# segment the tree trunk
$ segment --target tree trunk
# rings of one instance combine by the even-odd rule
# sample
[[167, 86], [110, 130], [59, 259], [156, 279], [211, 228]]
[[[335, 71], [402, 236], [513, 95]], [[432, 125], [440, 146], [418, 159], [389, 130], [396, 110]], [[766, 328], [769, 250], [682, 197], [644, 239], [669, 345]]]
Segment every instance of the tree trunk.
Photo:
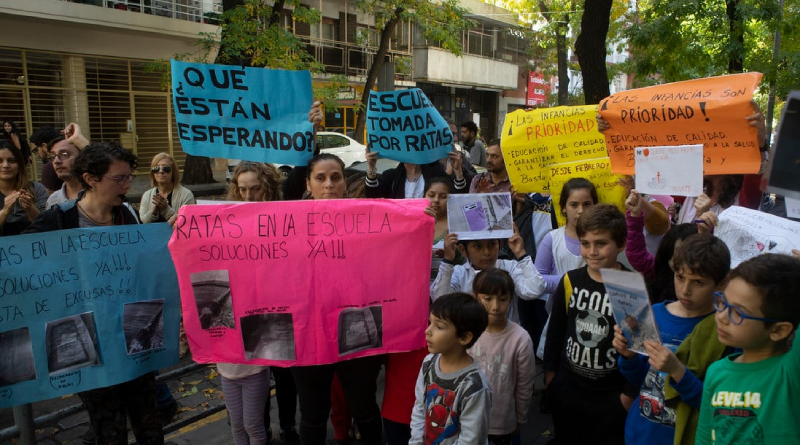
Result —
[[[567, 42], [566, 35], [568, 31], [569, 19], [570, 21], [569, 13], [565, 13], [563, 20], [557, 22], [556, 29], [556, 35], [557, 63], [559, 88], [558, 93], [558, 105], [568, 105], [569, 97], [569, 79], [567, 55]], [[539, 7], [545, 18], [549, 23], [551, 20], [550, 15], [550, 11], [544, 1], [539, 1]]]
[[362, 110], [358, 113], [353, 137], [360, 143], [365, 143], [364, 138], [365, 133], [366, 111], [370, 93], [375, 84], [379, 72], [383, 64], [385, 56], [387, 55], [393, 30], [400, 19], [400, 15], [405, 9], [401, 7], [396, 9], [392, 17], [386, 24], [381, 34], [381, 38], [379, 48], [369, 69], [361, 100]]
[[567, 39], [566, 34], [568, 30], [569, 14], [564, 14], [564, 19], [566, 23], [559, 22], [557, 26], [557, 38], [556, 42], [557, 48], [557, 61], [559, 85], [558, 98], [558, 105], [568, 105], [569, 99], [569, 78], [567, 54]]
[[[184, 165], [184, 169], [181, 182], [184, 184], [200, 184], [215, 183], [209, 157], [197, 156], [187, 154]], [[236, 7], [244, 4], [244, 0], [223, 0], [223, 13]], [[220, 63], [221, 56], [224, 52], [224, 48], [220, 48], [214, 63]], [[223, 33], [225, 32], [223, 27]]]
[[726, 0], [726, 12], [729, 20], [730, 40], [729, 64], [728, 69], [729, 74], [739, 73], [743, 72], [744, 44], [744, 24], [740, 12], [737, 7], [741, 0]]
[[606, 47], [606, 39], [609, 27], [610, 14], [613, 0], [584, 0], [584, 10], [581, 22], [581, 32], [576, 41], [575, 50], [582, 72], [585, 100], [585, 104], [597, 104], [602, 99], [610, 95], [609, 82], [605, 59], [607, 54]]

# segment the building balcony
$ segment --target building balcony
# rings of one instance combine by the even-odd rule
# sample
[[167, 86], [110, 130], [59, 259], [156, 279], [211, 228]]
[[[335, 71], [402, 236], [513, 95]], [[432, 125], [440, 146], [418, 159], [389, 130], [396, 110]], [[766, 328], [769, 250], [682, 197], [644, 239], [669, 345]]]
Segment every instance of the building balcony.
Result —
[[413, 79], [417, 82], [429, 82], [498, 90], [516, 90], [518, 85], [519, 65], [496, 59], [468, 54], [464, 54], [460, 57], [440, 48], [434, 47], [420, 47], [413, 50]]
[[[327, 73], [358, 77], [365, 77], [374, 60], [377, 48], [366, 45], [360, 45], [344, 42], [298, 36], [306, 43], [306, 49], [315, 59], [323, 64]], [[412, 81], [412, 60], [410, 52], [389, 50], [388, 56], [389, 60], [395, 63], [395, 80], [401, 84]]]
[[68, 55], [86, 54], [147, 59], [170, 58], [176, 54], [196, 52], [201, 32], [212, 33], [218, 31], [218, 26], [206, 23], [206, 17], [211, 17], [220, 0], [124, 0], [120, 1], [100, 0], [79, 0], [83, 3], [60, 0], [3, 0], [4, 13], [0, 19], [0, 33], [4, 46], [62, 52]]
[[64, 2], [88, 5], [163, 17], [198, 23], [217, 24], [217, 15], [222, 13], [222, 0], [59, 0]]

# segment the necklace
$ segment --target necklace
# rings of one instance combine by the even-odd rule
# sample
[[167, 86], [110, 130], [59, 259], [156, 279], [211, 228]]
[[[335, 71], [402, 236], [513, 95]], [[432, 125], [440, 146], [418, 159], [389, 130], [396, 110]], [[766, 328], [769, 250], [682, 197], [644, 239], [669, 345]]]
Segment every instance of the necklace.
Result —
[[407, 181], [412, 183], [416, 183], [419, 179], [421, 177], [421, 173], [419, 173], [414, 176], [414, 179], [409, 179], [407, 176]]
[[94, 223], [98, 225], [108, 225], [108, 224], [113, 222], [113, 214], [110, 220], [104, 222], [100, 222], [91, 217], [82, 207], [80, 204], [77, 204], [78, 209], [83, 215]]

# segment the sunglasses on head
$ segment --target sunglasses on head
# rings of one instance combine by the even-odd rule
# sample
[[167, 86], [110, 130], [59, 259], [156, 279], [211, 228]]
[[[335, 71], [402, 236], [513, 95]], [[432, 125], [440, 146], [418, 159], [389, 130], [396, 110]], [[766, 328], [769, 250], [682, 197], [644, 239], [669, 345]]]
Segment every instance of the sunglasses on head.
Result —
[[172, 170], [170, 166], [164, 166], [158, 167], [160, 166], [156, 166], [151, 168], [152, 173], [157, 173], [160, 171], [164, 172], [165, 173], [171, 173]]

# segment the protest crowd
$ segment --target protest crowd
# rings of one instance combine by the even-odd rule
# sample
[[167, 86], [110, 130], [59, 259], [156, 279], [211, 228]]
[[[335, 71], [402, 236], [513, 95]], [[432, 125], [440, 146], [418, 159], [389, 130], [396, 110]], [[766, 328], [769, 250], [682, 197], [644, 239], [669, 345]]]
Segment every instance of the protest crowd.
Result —
[[[481, 142], [475, 122], [447, 122], [452, 139], [446, 157], [430, 163], [403, 162], [378, 172], [381, 151], [366, 149], [366, 172], [349, 185], [345, 163], [335, 155], [316, 152], [305, 166], [296, 166], [286, 178], [270, 163], [241, 161], [232, 172], [226, 201], [263, 202], [355, 199], [428, 200], [415, 217], [428, 222], [433, 232], [412, 234], [432, 251], [429, 295], [417, 299], [428, 315], [424, 336], [404, 351], [344, 357], [323, 364], [290, 366], [217, 362], [235, 445], [260, 444], [345, 445], [352, 424], [366, 445], [518, 445], [530, 408], [553, 415], [553, 444], [800, 444], [800, 351], [792, 343], [800, 318], [800, 251], [762, 254], [743, 259], [715, 233], [726, 210], [739, 207], [776, 213], [760, 188], [761, 174], [704, 175], [702, 192], [694, 196], [660, 196], [639, 191], [629, 176], [612, 185], [624, 189], [623, 202], [603, 202], [598, 182], [577, 174], [562, 183], [559, 193], [525, 193], [512, 181], [499, 139]], [[164, 152], [149, 160], [151, 186], [136, 209], [125, 200], [136, 169], [146, 163], [113, 141], [87, 141], [76, 122], [61, 130], [40, 127], [26, 140], [11, 122], [5, 122], [10, 137], [0, 145], [0, 236], [9, 237], [72, 229], [144, 224], [170, 225], [175, 243], [193, 227], [180, 218], [197, 203], [190, 190], [181, 185], [178, 163]], [[127, 381], [78, 393], [92, 421], [85, 443], [127, 444], [128, 421], [139, 445], [164, 444], [163, 424], [175, 413], [176, 403], [165, 386], [157, 383], [153, 371]], [[507, 236], [464, 239], [450, 230], [454, 217], [471, 219], [468, 206], [458, 216], [448, 210], [448, 200], [474, 194], [503, 194], [510, 198]], [[648, 326], [634, 314], [620, 323], [603, 279], [608, 270], [638, 272], [644, 278], [651, 317]], [[190, 326], [214, 327], [238, 325], [218, 305], [207, 304], [190, 324], [184, 297], [184, 317], [180, 329], [179, 355], [197, 354]], [[755, 130], [762, 148], [767, 142], [764, 117], [754, 101], [751, 112], [736, 125]], [[598, 131], [625, 134], [627, 124], [598, 115], [590, 122]], [[409, 256], [404, 245], [373, 245], [374, 259]], [[34, 154], [45, 160], [40, 182], [29, 181], [25, 168]], [[280, 431], [270, 429], [270, 374], [274, 379]], [[263, 343], [256, 333], [251, 341], [245, 336], [244, 349], [258, 358]], [[324, 115], [318, 101], [307, 114], [316, 131]], [[340, 279], [323, 268], [314, 269], [317, 282], [332, 283]], [[152, 339], [140, 334], [128, 348], [149, 349]], [[375, 401], [380, 372], [385, 375], [382, 406]], [[544, 371], [544, 387], [534, 387], [537, 371]], [[530, 407], [535, 390], [543, 393], [538, 407]], [[643, 340], [633, 334], [649, 329], [658, 330]], [[335, 349], [337, 339], [320, 339], [319, 343]], [[221, 281], [211, 270], [204, 284]], [[326, 437], [329, 418], [336, 437]], [[488, 202], [502, 203], [502, 197], [489, 195]], [[282, 255], [280, 244], [269, 255]], [[380, 230], [371, 219], [366, 228]]]

